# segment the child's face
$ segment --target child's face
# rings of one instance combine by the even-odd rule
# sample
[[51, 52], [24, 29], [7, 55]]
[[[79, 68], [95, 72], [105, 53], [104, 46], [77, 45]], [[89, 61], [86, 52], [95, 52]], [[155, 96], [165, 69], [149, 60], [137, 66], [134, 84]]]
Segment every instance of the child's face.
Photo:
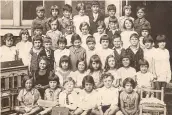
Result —
[[152, 47], [152, 43], [151, 42], [147, 42], [144, 44], [146, 49], [151, 49]]
[[37, 49], [37, 50], [41, 48], [41, 43], [42, 45], [41, 41], [37, 40], [38, 41], [34, 41], [34, 48]]
[[121, 38], [119, 37], [120, 38], [115, 38], [113, 41], [114, 47], [116, 48], [120, 48], [121, 46]]
[[66, 89], [68, 92], [72, 92], [74, 87], [74, 83], [71, 81], [70, 81], [66, 83], [64, 87], [65, 87], [65, 91]]
[[109, 27], [111, 30], [115, 30], [118, 29], [118, 24], [113, 22], [109, 22]]
[[62, 69], [67, 70], [68, 70], [69, 66], [68, 62], [65, 62], [65, 61], [61, 63]]
[[68, 34], [72, 34], [73, 32], [73, 27], [71, 26], [67, 26], [66, 29], [66, 33]]
[[85, 82], [85, 88], [86, 92], [91, 92], [93, 89], [93, 84], [88, 82]]
[[24, 35], [24, 33], [20, 36], [22, 37], [22, 41], [28, 41], [29, 36], [26, 32]]
[[109, 45], [109, 40], [102, 40], [101, 43], [103, 49], [107, 49]]
[[52, 43], [44, 43], [44, 46], [46, 50], [50, 50], [52, 46]]
[[100, 34], [104, 33], [104, 28], [101, 26], [100, 25], [97, 29], [98, 33]]
[[60, 50], [64, 50], [66, 46], [66, 44], [62, 42], [59, 42], [59, 48]]
[[142, 30], [141, 34], [143, 37], [147, 37], [149, 35], [149, 31], [147, 30]]
[[160, 42], [159, 41], [158, 46], [160, 49], [165, 49], [166, 43], [167, 42]]
[[130, 16], [131, 14], [131, 9], [125, 9], [125, 14], [126, 16]]
[[128, 19], [127, 21], [126, 19], [125, 24], [126, 29], [132, 29], [132, 24]]
[[110, 88], [112, 86], [112, 82], [113, 82], [112, 78], [110, 76], [104, 79], [103, 80], [104, 85], [106, 88]]
[[56, 90], [57, 85], [57, 81], [49, 81], [49, 87], [54, 90], [55, 88]]
[[81, 40], [75, 40], [73, 44], [75, 48], [80, 48], [81, 44]]
[[140, 69], [141, 73], [147, 73], [148, 69], [148, 65], [140, 65]]
[[5, 42], [7, 47], [11, 47], [12, 46], [14, 41], [12, 40], [14, 39], [6, 39]]
[[44, 11], [37, 11], [37, 15], [39, 18], [43, 18], [45, 13]]
[[63, 16], [66, 18], [70, 18], [71, 14], [72, 13], [66, 10], [64, 11], [63, 12]]
[[58, 11], [58, 10], [53, 9], [52, 11], [52, 15], [53, 17], [57, 17], [59, 12]]
[[98, 62], [92, 62], [92, 66], [94, 70], [98, 70], [100, 65]]
[[47, 63], [45, 60], [41, 60], [39, 63], [39, 68], [42, 70], [46, 69]]
[[30, 79], [25, 82], [25, 86], [26, 90], [31, 90], [33, 85], [33, 83], [31, 79]]
[[87, 35], [89, 32], [88, 27], [87, 26], [83, 26], [81, 29], [81, 31], [83, 35]]
[[137, 46], [139, 42], [138, 38], [137, 38], [133, 36], [133, 37], [130, 38], [130, 42], [132, 46]]
[[93, 42], [89, 42], [87, 43], [88, 49], [93, 50], [94, 50], [95, 46], [95, 43]]
[[78, 63], [78, 69], [81, 73], [82, 72], [85, 70], [85, 65], [84, 61], [82, 61]]
[[115, 10], [109, 10], [108, 13], [110, 17], [114, 17], [116, 13]]
[[41, 36], [43, 32], [42, 29], [35, 29], [34, 32], [35, 35], [40, 35]]
[[54, 21], [49, 25], [51, 25], [51, 29], [54, 31], [57, 30], [58, 25], [57, 24], [56, 20]]
[[125, 90], [127, 93], [131, 93], [133, 90], [132, 84], [128, 82], [128, 83], [125, 84]]
[[79, 15], [81, 16], [84, 16], [85, 15], [85, 11], [86, 10], [82, 9], [79, 11]]
[[111, 57], [111, 58], [108, 59], [108, 64], [110, 68], [114, 68], [115, 66], [115, 59]]
[[130, 63], [130, 62], [129, 58], [123, 58], [122, 61], [122, 63], [124, 67], [128, 67]]
[[92, 7], [91, 8], [93, 13], [98, 13], [99, 9], [99, 5], [92, 5]]
[[137, 16], [139, 19], [140, 19], [144, 17], [145, 16], [145, 12], [141, 9], [139, 11], [138, 9]]

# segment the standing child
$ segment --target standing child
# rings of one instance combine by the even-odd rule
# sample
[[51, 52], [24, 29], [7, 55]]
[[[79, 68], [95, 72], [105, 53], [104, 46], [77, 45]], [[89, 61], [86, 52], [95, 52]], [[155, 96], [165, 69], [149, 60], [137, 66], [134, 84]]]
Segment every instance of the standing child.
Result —
[[133, 90], [135, 87], [135, 81], [131, 78], [126, 78], [123, 83], [124, 90], [120, 95], [120, 102], [121, 110], [124, 115], [139, 115], [139, 106], [138, 108], [139, 104], [139, 95]]
[[110, 6], [109, 4], [107, 8], [108, 14], [109, 16], [104, 19], [104, 23], [105, 23], [107, 30], [109, 27], [109, 20], [110, 18], [118, 20], [117, 19], [115, 15], [116, 13], [116, 6], [114, 4], [110, 4]]
[[63, 17], [57, 20], [60, 22], [61, 30], [61, 32], [64, 33], [66, 26], [66, 24], [74, 23], [72, 21], [71, 13], [72, 15], [72, 8], [69, 4], [65, 4], [63, 7]]
[[74, 33], [74, 26], [70, 23], [68, 24], [66, 24], [66, 26], [64, 36], [67, 40], [67, 48], [70, 48], [72, 46], [71, 41], [72, 36]]
[[75, 30], [75, 32], [80, 35], [81, 35], [81, 31], [80, 31], [79, 27], [81, 23], [86, 22], [89, 24], [89, 18], [86, 14], [85, 16], [86, 5], [85, 7], [84, 3], [78, 3], [76, 7], [77, 12], [78, 10], [78, 15], [75, 15], [73, 18], [73, 24], [75, 27], [76, 32]]
[[47, 31], [46, 35], [51, 38], [52, 42], [52, 49], [55, 50], [58, 48], [57, 41], [62, 35], [62, 34], [58, 29], [59, 23], [57, 19], [53, 19], [53, 18], [49, 20], [49, 24], [51, 28], [49, 31]]
[[120, 79], [117, 73], [116, 59], [115, 58], [113, 55], [109, 55], [106, 59], [105, 66], [104, 70], [105, 68], [105, 72], [111, 73], [114, 78], [113, 83], [114, 87], [117, 88], [119, 87], [120, 83]]
[[98, 23], [97, 32], [92, 35], [95, 37], [96, 43], [96, 47], [99, 48], [101, 47], [100, 42], [100, 40], [101, 36], [105, 34], [105, 28], [106, 30], [105, 23], [102, 21], [98, 21]]
[[134, 19], [135, 18], [131, 17], [132, 10], [131, 12], [132, 7], [129, 5], [125, 5], [123, 9], [124, 15], [123, 17], [122, 15], [119, 19], [119, 23], [120, 29], [122, 32], [124, 30], [124, 26], [122, 25], [124, 25], [124, 21], [127, 19], [133, 20], [132, 21], [134, 24]]
[[156, 55], [154, 59], [155, 59], [155, 73], [157, 77], [157, 81], [155, 83], [155, 87], [158, 91], [159, 90], [163, 87], [166, 88], [166, 83], [169, 83], [171, 79], [171, 72], [170, 63], [169, 59], [170, 59], [169, 51], [165, 48], [166, 44], [166, 36], [161, 34], [159, 35], [158, 35], [156, 39], [158, 47], [156, 50], [155, 55]]
[[70, 58], [68, 56], [64, 55], [60, 58], [59, 66], [56, 70], [55, 74], [58, 76], [59, 76], [60, 84], [62, 87], [64, 82], [67, 78], [67, 76], [68, 78], [71, 72], [71, 65]]
[[[33, 35], [32, 36], [41, 36], [43, 40], [45, 36], [44, 34], [43, 36], [43, 26], [40, 24], [35, 24], [37, 25], [33, 25]], [[33, 41], [33, 37], [32, 38]]]
[[136, 32], [140, 35], [142, 26], [147, 25], [150, 29], [151, 27], [151, 26], [149, 22], [145, 19], [146, 12], [146, 8], [143, 6], [138, 6], [136, 10], [137, 14], [137, 18], [138, 17], [134, 22], [134, 28]]
[[76, 71], [77, 70], [76, 65], [77, 60], [82, 59], [86, 59], [86, 50], [82, 47], [81, 46], [82, 41], [81, 43], [81, 37], [77, 34], [73, 34], [71, 40], [72, 45], [69, 49], [70, 51], [70, 58], [72, 63], [71, 68], [72, 66], [71, 70], [74, 71]]
[[40, 36], [34, 36], [33, 39], [32, 44], [33, 42], [33, 46], [30, 51], [30, 71], [32, 74], [33, 76], [33, 74], [37, 69], [38, 71], [39, 65], [38, 67], [39, 63], [38, 61], [40, 57], [40, 53], [43, 49], [42, 45], [43, 43], [42, 37]]
[[79, 27], [79, 28], [81, 32], [80, 36], [82, 40], [82, 47], [84, 48], [88, 47], [86, 45], [86, 40], [89, 35], [90, 37], [89, 30], [90, 32], [90, 27], [88, 23], [86, 22], [82, 22]]
[[44, 17], [45, 13], [45, 8], [41, 5], [40, 5], [36, 7], [36, 11], [37, 17], [33, 20], [31, 28], [31, 35], [34, 35], [33, 27], [36, 25], [40, 24], [41, 26], [42, 24], [43, 30], [43, 35], [45, 35], [47, 31], [47, 25], [46, 27], [47, 23], [47, 20], [45, 16]]
[[85, 75], [86, 77], [87, 73], [87, 70], [86, 72], [87, 68], [87, 65], [85, 60], [84, 59], [81, 59], [77, 60], [77, 61], [76, 65], [77, 63], [76, 67], [77, 65], [77, 71], [71, 73], [70, 76], [71, 77], [72, 77], [75, 82], [75, 87], [78, 88], [82, 88], [82, 81]]
[[130, 38], [130, 43], [131, 43], [130, 47], [126, 49], [126, 53], [131, 56], [131, 66], [135, 68], [137, 72], [138, 70], [139, 72], [139, 64], [138, 63], [141, 58], [142, 60], [144, 56], [143, 55], [143, 50], [140, 48], [139, 43], [139, 38], [138, 34], [135, 33], [131, 35]]
[[53, 72], [49, 69], [51, 68], [48, 68], [49, 62], [46, 56], [42, 56], [44, 57], [40, 57], [39, 62], [39, 69], [36, 71], [35, 72], [33, 75], [34, 79], [35, 86], [39, 91], [41, 95], [42, 99], [43, 98], [45, 89], [48, 87], [48, 78], [51, 74]]
[[13, 35], [14, 34], [8, 33], [4, 35], [4, 39], [5, 45], [1, 46], [0, 51], [1, 49], [0, 61], [3, 62], [8, 61], [12, 61], [17, 60], [17, 50], [15, 46], [13, 46], [14, 44], [14, 40]]
[[130, 77], [134, 79], [135, 79], [136, 71], [133, 67], [130, 66], [131, 60], [129, 55], [123, 55], [121, 59], [123, 67], [119, 68], [117, 71], [118, 75], [121, 80], [120, 83], [122, 87], [122, 84], [125, 78]]
[[143, 50], [145, 47], [145, 46], [143, 42], [143, 41], [145, 38], [150, 36], [150, 27], [146, 26], [148, 25], [143, 25], [145, 26], [142, 26], [141, 33], [141, 35], [139, 39], [140, 43], [140, 46]]
[[59, 47], [59, 49], [56, 49], [54, 52], [55, 65], [54, 70], [56, 71], [59, 66], [59, 62], [61, 57], [64, 55], [69, 56], [70, 52], [69, 49], [66, 48], [67, 42], [66, 38], [64, 37], [60, 37], [57, 42], [57, 44]]
[[88, 48], [86, 48], [86, 54], [87, 64], [89, 64], [89, 59], [90, 61], [91, 56], [96, 54], [96, 47], [95, 49], [96, 42], [94, 37], [90, 35], [90, 36], [87, 37], [86, 42]]
[[99, 20], [103, 21], [104, 19], [104, 15], [99, 11], [100, 5], [98, 1], [92, 1], [91, 10], [93, 11], [89, 14], [90, 28], [90, 33], [93, 35], [97, 30], [97, 23]]
[[103, 85], [101, 80], [101, 76], [103, 72], [102, 68], [102, 64], [99, 56], [95, 54], [96, 55], [93, 55], [90, 59], [88, 69], [89, 76], [90, 74], [94, 79], [95, 83], [95, 87], [98, 88], [102, 87]]
[[117, 88], [114, 88], [112, 84], [114, 79], [112, 75], [110, 73], [106, 73], [102, 75], [102, 76], [104, 87], [100, 88], [98, 92], [99, 96], [98, 108], [99, 110], [99, 115], [114, 115], [114, 114], [118, 115], [119, 114], [118, 110], [119, 111], [118, 103], [119, 93]]
[[97, 95], [97, 91], [95, 90], [94, 89], [95, 84], [94, 81], [93, 77], [89, 75], [87, 75], [83, 78], [82, 83], [83, 90], [79, 93], [80, 100], [79, 98], [80, 101], [78, 111], [84, 112], [81, 114], [84, 115], [90, 115], [90, 114], [92, 115], [92, 113], [94, 114], [95, 112], [98, 99]]
[[145, 47], [145, 49], [143, 49], [144, 53], [144, 59], [146, 59], [148, 61], [149, 65], [148, 71], [155, 75], [155, 61], [154, 57], [156, 56], [155, 51], [156, 53], [155, 49], [156, 50], [153, 46], [154, 42], [152, 37], [149, 35], [149, 36], [144, 38], [143, 41], [143, 43]]
[[40, 53], [40, 57], [44, 56], [47, 57], [47, 58], [49, 62], [48, 68], [51, 70], [54, 70], [54, 50], [51, 49], [52, 45], [52, 43], [51, 38], [47, 37], [45, 37], [43, 42], [44, 48]]
[[[155, 78], [155, 77], [152, 73], [148, 72], [149, 64], [147, 60], [144, 59], [140, 60], [139, 61], [140, 69], [139, 73], [138, 71], [136, 75], [137, 87], [139, 94], [141, 90], [140, 91], [141, 88], [148, 89], [153, 89], [153, 81]], [[149, 97], [149, 93], [148, 93], [146, 97]]]
[[29, 61], [29, 51], [30, 51], [32, 47], [32, 43], [30, 42], [29, 41], [29, 33], [27, 29], [21, 29], [20, 34], [19, 32], [19, 37], [20, 35], [21, 41], [20, 42], [16, 44], [17, 51], [18, 51], [19, 58], [21, 58], [23, 63], [25, 64], [23, 65], [29, 66], [30, 61], [29, 63], [28, 59]]
[[106, 58], [108, 57], [106, 56], [113, 55], [114, 55], [113, 50], [109, 48], [110, 40], [109, 36], [105, 34], [106, 35], [104, 35], [100, 38], [100, 42], [102, 47], [98, 49], [97, 53], [100, 57], [103, 67], [104, 67]]
[[43, 111], [42, 111], [37, 115], [48, 115], [46, 114], [51, 113], [53, 105], [54, 106], [58, 106], [59, 104], [59, 95], [61, 91], [60, 87], [59, 89], [60, 84], [58, 76], [57, 77], [54, 73], [50, 75], [48, 79], [49, 83], [49, 88], [46, 89], [44, 95], [44, 100], [38, 100], [39, 107], [40, 105], [43, 109]]
[[78, 106], [78, 102], [77, 99], [78, 101], [78, 96], [76, 92], [74, 90], [75, 83], [73, 79], [70, 77], [69, 77], [65, 80], [64, 85], [64, 91], [61, 92], [59, 96], [59, 103], [61, 107], [65, 107], [69, 109], [70, 113], [68, 114], [73, 115], [78, 115], [82, 113], [80, 111], [76, 111], [76, 110]]
[[126, 49], [130, 46], [130, 36], [134, 33], [138, 33], [134, 31], [134, 24], [132, 20], [130, 19], [126, 19], [123, 24], [124, 24], [123, 27], [124, 29], [122, 33], [121, 34], [121, 38], [123, 42], [123, 48]]
[[122, 49], [122, 45], [121, 36], [118, 34], [114, 34], [116, 35], [112, 36], [113, 44], [114, 47], [112, 49], [114, 50], [114, 54], [116, 61], [116, 67], [118, 68], [122, 67], [122, 63], [121, 59], [122, 57], [125, 53], [125, 49], [123, 47]]
[[[56, 5], [52, 5], [50, 9], [50, 13], [51, 17], [47, 19], [47, 23], [49, 23], [49, 21], [53, 19], [54, 20], [58, 20], [59, 18], [60, 11], [58, 6]], [[49, 24], [47, 30], [50, 30], [51, 28], [51, 26]], [[58, 25], [58, 30], [60, 30], [60, 25]]]
[[37, 104], [37, 100], [41, 98], [39, 91], [32, 86], [34, 86], [33, 83], [33, 79], [29, 76], [24, 76], [22, 80], [22, 86], [23, 88], [21, 89], [17, 98], [20, 103], [21, 106], [19, 106], [15, 107], [15, 111], [19, 114], [30, 115], [36, 114], [39, 110], [40, 112], [40, 108]]

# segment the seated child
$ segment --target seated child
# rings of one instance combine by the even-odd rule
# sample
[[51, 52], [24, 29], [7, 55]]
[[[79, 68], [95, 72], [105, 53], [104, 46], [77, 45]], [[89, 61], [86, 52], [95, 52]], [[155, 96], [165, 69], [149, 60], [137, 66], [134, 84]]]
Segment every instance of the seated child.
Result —
[[125, 91], [121, 92], [120, 97], [120, 107], [123, 114], [124, 115], [139, 115], [139, 95], [133, 90], [135, 87], [135, 81], [131, 78], [129, 77], [125, 79], [123, 83], [124, 90]]
[[62, 33], [58, 30], [58, 26], [60, 25], [57, 19], [53, 19], [53, 18], [49, 20], [49, 24], [51, 28], [49, 31], [47, 31], [46, 35], [51, 38], [52, 42], [52, 49], [55, 50], [58, 48], [57, 42], [58, 40], [62, 35]]
[[69, 56], [70, 52], [69, 49], [66, 48], [67, 42], [66, 38], [65, 37], [61, 37], [57, 40], [57, 44], [59, 48], [54, 51], [54, 60], [55, 58], [54, 70], [56, 71], [59, 66], [59, 62], [61, 57], [64, 55]]
[[63, 86], [64, 81], [68, 78], [71, 72], [71, 64], [69, 56], [63, 55], [60, 59], [59, 63], [59, 67], [57, 67], [55, 74], [59, 77], [60, 85]]
[[125, 5], [123, 8], [124, 16], [121, 16], [118, 21], [119, 21], [119, 26], [121, 31], [125, 30], [123, 24], [124, 26], [124, 21], [127, 19], [133, 20], [132, 21], [134, 24], [134, 19], [135, 18], [131, 17], [132, 10], [131, 12], [132, 7], [129, 5]]
[[130, 47], [126, 49], [126, 52], [129, 56], [130, 54], [131, 60], [131, 66], [135, 68], [137, 72], [138, 70], [139, 72], [139, 64], [138, 63], [141, 58], [142, 60], [144, 56], [143, 51], [140, 47], [139, 44], [139, 38], [138, 34], [135, 33], [131, 35], [130, 38], [130, 43], [131, 43]]
[[113, 87], [112, 85], [114, 78], [112, 75], [113, 74], [108, 73], [104, 73], [102, 76], [104, 87], [100, 88], [98, 91], [99, 96], [99, 100], [98, 105], [99, 115], [114, 115], [114, 114], [118, 115], [119, 114], [118, 110], [119, 112], [118, 102], [119, 94], [118, 89]]
[[61, 91], [62, 90], [58, 87], [60, 86], [59, 77], [57, 76], [53, 73], [49, 76], [48, 80], [49, 82], [49, 89], [48, 87], [45, 91], [44, 98], [44, 100], [38, 100], [39, 107], [40, 105], [43, 109], [43, 111], [42, 111], [37, 115], [48, 115], [46, 114], [51, 113], [53, 105], [54, 106], [58, 106], [59, 104], [59, 95]]
[[5, 45], [1, 46], [0, 49], [1, 50], [0, 59], [1, 62], [10, 61], [18, 60], [17, 59], [17, 50], [15, 46], [12, 45], [14, 45], [14, 41], [13, 34], [9, 33], [8, 33], [4, 35], [4, 39]]
[[64, 91], [61, 92], [59, 96], [59, 101], [60, 107], [64, 107], [68, 108], [70, 112], [69, 114], [74, 115], [72, 114], [76, 115], [78, 115], [81, 113], [77, 111], [76, 110], [78, 106], [78, 100], [77, 102], [78, 98], [78, 95], [74, 90], [75, 83], [73, 79], [70, 77], [68, 77], [65, 81], [63, 85], [64, 85]]
[[32, 37], [34, 34], [34, 26], [39, 24], [42, 25], [43, 29], [43, 35], [45, 35], [47, 31], [47, 25], [46, 27], [47, 23], [46, 25], [47, 22], [47, 18], [45, 16], [45, 8], [41, 5], [40, 5], [36, 7], [36, 13], [37, 17], [32, 21], [31, 32]]
[[30, 115], [35, 114], [42, 109], [37, 105], [37, 100], [41, 98], [39, 91], [33, 87], [33, 83], [34, 83], [32, 78], [30, 77], [32, 76], [24, 76], [22, 80], [22, 89], [21, 89], [17, 98], [20, 104], [20, 106], [16, 106], [15, 109], [15, 111], [19, 114]]
[[32, 43], [30, 42], [29, 41], [29, 31], [26, 29], [21, 29], [20, 33], [19, 34], [19, 35], [21, 39], [21, 41], [16, 44], [16, 46], [18, 53], [20, 59], [22, 59], [23, 64], [27, 66], [29, 66], [29, 62], [30, 64], [29, 59], [29, 53], [32, 47]]

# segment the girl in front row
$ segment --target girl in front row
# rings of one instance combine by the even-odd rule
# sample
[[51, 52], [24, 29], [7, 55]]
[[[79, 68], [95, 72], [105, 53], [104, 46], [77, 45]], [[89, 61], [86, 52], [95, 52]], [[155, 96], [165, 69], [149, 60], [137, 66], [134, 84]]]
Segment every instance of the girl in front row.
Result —
[[92, 76], [94, 79], [95, 83], [95, 87], [98, 88], [102, 87], [103, 85], [101, 81], [101, 76], [103, 72], [102, 68], [102, 64], [99, 56], [95, 54], [96, 55], [93, 55], [90, 59], [88, 70], [88, 74]]
[[19, 106], [15, 107], [15, 112], [16, 110], [18, 114], [31, 115], [36, 113], [41, 110], [39, 106], [37, 104], [37, 100], [41, 98], [40, 94], [38, 90], [34, 88], [33, 82], [33, 78], [32, 80], [31, 76], [24, 76], [24, 78], [22, 80], [22, 85], [23, 89], [21, 89], [17, 98], [20, 103], [21, 106]]

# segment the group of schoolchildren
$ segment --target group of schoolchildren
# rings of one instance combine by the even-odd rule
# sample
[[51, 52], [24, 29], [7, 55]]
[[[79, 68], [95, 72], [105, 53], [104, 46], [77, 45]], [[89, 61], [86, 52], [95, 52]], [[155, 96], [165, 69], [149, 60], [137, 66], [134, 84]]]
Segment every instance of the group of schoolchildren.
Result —
[[[139, 115], [139, 97], [141, 89], [155, 89], [159, 90], [163, 87], [166, 87], [166, 83], [170, 82], [171, 78], [171, 74], [169, 58], [169, 51], [165, 48], [166, 44], [166, 35], [157, 35], [156, 40], [151, 37], [151, 25], [145, 18], [145, 7], [141, 6], [137, 7], [137, 19], [131, 18], [131, 6], [129, 5], [124, 6], [123, 10], [125, 15], [117, 19], [115, 15], [116, 11], [116, 6], [113, 4], [108, 5], [107, 9], [109, 16], [105, 18], [105, 17], [100, 11], [100, 3], [93, 0], [91, 8], [92, 12], [87, 16], [85, 12], [86, 6], [82, 3], [78, 3], [76, 7], [78, 14], [72, 18], [72, 7], [67, 4], [64, 5], [63, 10], [63, 17], [59, 18], [59, 8], [57, 5], [53, 5], [50, 10], [51, 12], [51, 17], [47, 19], [45, 16], [45, 10], [43, 6], [37, 6], [36, 11], [37, 17], [33, 21], [31, 28], [31, 38], [32, 42], [29, 41], [30, 39], [29, 33], [27, 29], [22, 29], [20, 32], [21, 41], [14, 46], [14, 38], [11, 33], [5, 34], [4, 37], [5, 45], [1, 46], [1, 61], [12, 61], [20, 58], [29, 69], [30, 75], [23, 77], [22, 82], [23, 89], [19, 92], [18, 99], [21, 105], [15, 108], [17, 112], [26, 115], [36, 114], [41, 115], [50, 114], [53, 106], [60, 107], [65, 107], [69, 109], [69, 114], [74, 115]], [[150, 97], [154, 94], [146, 93], [145, 97]]]

